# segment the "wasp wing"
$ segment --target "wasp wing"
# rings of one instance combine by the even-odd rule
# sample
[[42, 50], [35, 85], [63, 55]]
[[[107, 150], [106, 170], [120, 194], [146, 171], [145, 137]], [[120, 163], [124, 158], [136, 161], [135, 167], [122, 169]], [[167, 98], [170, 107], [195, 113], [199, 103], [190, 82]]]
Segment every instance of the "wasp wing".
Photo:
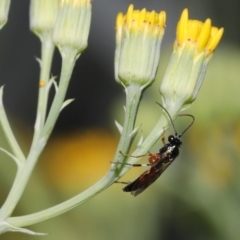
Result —
[[[170, 161], [169, 163], [165, 164], [161, 164], [161, 168], [156, 170], [156, 169], [152, 167], [149, 171], [147, 171], [140, 176], [139, 178], [134, 181], [135, 182], [134, 187], [131, 192], [135, 197], [142, 192], [158, 179], [165, 170], [171, 163]], [[138, 186], [137, 188], [135, 187]]]
[[165, 163], [161, 162], [157, 165], [153, 167], [143, 173], [134, 181], [129, 184], [123, 188], [123, 191], [130, 192], [131, 192], [132, 195], [136, 196], [142, 192], [147, 188], [160, 177], [160, 176], [165, 170], [172, 162], [168, 161], [170, 162]]

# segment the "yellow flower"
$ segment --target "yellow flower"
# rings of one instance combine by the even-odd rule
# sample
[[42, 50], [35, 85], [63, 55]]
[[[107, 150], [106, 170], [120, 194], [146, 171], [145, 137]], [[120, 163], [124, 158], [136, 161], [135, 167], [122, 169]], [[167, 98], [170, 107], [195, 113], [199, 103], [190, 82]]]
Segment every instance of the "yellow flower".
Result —
[[125, 86], [136, 83], [144, 87], [150, 84], [154, 80], [160, 57], [160, 49], [162, 38], [164, 34], [166, 18], [166, 15], [164, 11], [160, 12], [159, 14], [154, 11], [148, 12], [145, 8], [141, 10], [134, 10], [132, 5], [130, 5], [126, 14], [118, 13], [116, 21], [116, 40], [115, 63], [115, 76], [116, 80]]
[[223, 34], [223, 28], [219, 29], [211, 25], [211, 20], [207, 19], [204, 23], [197, 20], [192, 20], [188, 19], [188, 10], [184, 9], [177, 26], [176, 39], [172, 55], [164, 76], [160, 89], [165, 107], [170, 111], [174, 112], [177, 109], [185, 108], [194, 101], [203, 82], [208, 63], [221, 38]]
[[199, 54], [203, 52], [208, 56], [213, 53], [213, 52], [217, 46], [223, 34], [223, 28], [218, 29], [218, 28], [211, 26], [211, 20], [207, 19], [204, 23], [200, 21], [196, 20], [189, 20], [188, 17], [188, 10], [184, 9], [181, 16], [177, 26], [176, 38], [175, 47], [177, 49], [183, 47], [186, 45], [189, 47], [194, 46], [196, 47], [196, 54]]

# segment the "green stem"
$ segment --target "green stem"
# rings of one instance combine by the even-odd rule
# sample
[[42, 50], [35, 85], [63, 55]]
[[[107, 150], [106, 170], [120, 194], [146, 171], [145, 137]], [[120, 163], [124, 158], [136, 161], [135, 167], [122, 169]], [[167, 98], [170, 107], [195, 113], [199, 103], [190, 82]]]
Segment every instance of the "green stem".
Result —
[[3, 103], [3, 87], [1, 87], [0, 90], [0, 123], [1, 123], [4, 134], [5, 135], [9, 145], [16, 158], [18, 159], [19, 163], [21, 163], [25, 161], [25, 157], [15, 137], [13, 133], [10, 125], [6, 115]]
[[74, 68], [76, 59], [75, 58], [75, 53], [71, 52], [71, 54], [62, 54], [62, 65], [60, 81], [58, 90], [56, 94], [49, 113], [47, 118], [46, 123], [41, 134], [42, 137], [48, 139], [52, 131], [58, 117], [60, 113], [66, 94], [73, 69]]
[[[24, 216], [18, 217], [12, 217], [7, 220], [9, 224], [19, 227], [26, 226], [41, 222], [59, 215], [83, 203], [98, 194], [111, 185], [114, 181], [118, 179], [120, 172], [124, 169], [121, 165], [112, 164], [110, 169], [106, 176], [105, 176], [95, 184], [91, 187], [83, 192], [72, 198], [62, 203], [48, 209], [32, 214]], [[134, 129], [134, 125], [136, 117], [138, 107], [142, 91], [140, 87], [137, 85], [126, 87], [126, 110], [124, 124], [120, 139], [119, 144], [117, 148], [115, 156], [113, 161], [122, 161], [125, 157], [120, 154], [118, 151], [127, 152], [131, 145], [134, 136], [131, 135]]]
[[42, 45], [42, 59], [40, 64], [41, 66], [40, 81], [44, 81], [45, 85], [39, 89], [39, 95], [34, 135], [31, 149], [28, 157], [26, 162], [23, 162], [25, 159], [21, 150], [12, 132], [9, 124], [7, 120], [3, 106], [3, 104], [1, 110], [1, 119], [4, 130], [11, 147], [16, 157], [24, 163], [17, 167], [19, 167], [13, 184], [8, 196], [0, 211], [0, 218], [3, 219], [10, 215], [14, 209], [20, 198], [24, 190], [32, 171], [45, 144], [46, 143], [38, 142], [42, 127], [43, 127], [45, 119], [47, 101], [48, 97], [48, 93], [47, 84], [49, 80], [52, 59], [53, 55], [54, 47], [52, 40], [52, 32], [47, 32], [41, 37]]
[[32, 172], [37, 160], [39, 155], [45, 144], [41, 146], [38, 146], [38, 151], [32, 151], [27, 160], [22, 164], [19, 167], [12, 186], [7, 198], [0, 210], [0, 223], [2, 219], [3, 220], [4, 220], [9, 216], [10, 216], [15, 207], [19, 200], [24, 190]]
[[66, 93], [71, 76], [72, 71], [75, 63], [75, 54], [64, 55], [63, 60], [61, 74], [60, 82], [58, 91], [55, 96], [50, 112], [47, 119], [46, 124], [39, 139], [35, 145], [31, 147], [28, 157], [25, 163], [19, 168], [12, 187], [7, 198], [5, 202], [0, 210], [0, 219], [5, 219], [10, 216], [15, 207], [19, 200], [26, 186], [37, 161], [41, 153], [44, 148], [51, 133], [55, 123], [60, 113], [61, 107], [63, 103]]
[[[122, 166], [121, 164], [112, 164], [112, 165], [107, 175], [103, 177], [100, 181], [85, 191], [74, 197], [62, 203], [48, 209], [32, 214], [24, 216], [18, 217], [12, 217], [8, 219], [8, 223], [18, 227], [26, 226], [30, 225], [52, 218], [72, 209], [73, 208], [83, 203], [96, 195], [111, 185], [115, 181], [127, 172], [131, 168]], [[133, 139], [131, 135], [134, 129], [134, 124], [136, 116], [138, 106], [141, 94], [141, 90], [136, 88], [136, 86], [132, 86], [126, 89], [127, 96], [126, 111], [125, 120], [121, 137], [115, 156], [113, 161], [121, 161], [126, 160], [131, 163], [135, 163], [137, 160], [136, 158], [122, 156], [118, 151], [127, 152], [130, 146]], [[155, 143], [159, 139], [169, 122], [167, 115], [165, 113], [161, 115], [159, 120], [141, 146], [134, 151], [133, 155], [138, 155], [146, 153]], [[174, 118], [178, 113], [180, 109], [173, 108], [175, 109], [169, 109], [170, 115]]]
[[[35, 124], [34, 129], [34, 134], [32, 144], [32, 146], [36, 146], [35, 145], [39, 139], [41, 132], [45, 122], [46, 112], [48, 100], [48, 84], [50, 76], [50, 73], [52, 62], [54, 50], [55, 47], [52, 40], [52, 32], [46, 32], [45, 34], [41, 36], [41, 58], [40, 67], [41, 69], [39, 83], [39, 93], [38, 98], [37, 115]], [[43, 87], [42, 85], [41, 87], [40, 83], [44, 83]]]

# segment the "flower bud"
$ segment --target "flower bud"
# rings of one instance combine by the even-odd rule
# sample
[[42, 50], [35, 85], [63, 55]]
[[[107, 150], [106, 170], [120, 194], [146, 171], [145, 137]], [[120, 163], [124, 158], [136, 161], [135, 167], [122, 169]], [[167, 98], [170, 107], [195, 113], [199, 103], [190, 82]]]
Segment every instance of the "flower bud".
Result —
[[194, 101], [203, 82], [208, 63], [223, 34], [223, 28], [219, 29], [211, 25], [211, 20], [207, 19], [204, 23], [197, 20], [188, 20], [188, 11], [186, 8], [182, 14], [177, 26], [176, 39], [173, 52], [165, 73], [163, 79], [160, 89], [163, 99], [164, 106], [168, 109], [175, 108], [181, 108], [185, 105], [185, 107]]
[[165, 29], [166, 13], [163, 11], [158, 14], [155, 11], [149, 12], [145, 9], [139, 10], [134, 10], [132, 5], [130, 5], [126, 14], [118, 13], [116, 21], [116, 40], [115, 63], [115, 79], [126, 87], [132, 84], [138, 84], [144, 88], [154, 80], [159, 62], [160, 54], [160, 48]]
[[40, 36], [46, 32], [46, 31], [50, 32], [53, 30], [58, 11], [59, 4], [59, 0], [31, 0], [30, 11], [30, 28], [36, 35]]
[[8, 19], [8, 15], [10, 4], [10, 0], [1, 0], [0, 3], [0, 29], [5, 25]]
[[70, 49], [74, 50], [78, 54], [82, 52], [87, 46], [88, 37], [90, 28], [91, 14], [91, 0], [61, 0], [60, 5], [59, 11], [54, 30], [54, 36], [53, 38], [54, 42], [61, 52], [65, 49], [65, 50]]

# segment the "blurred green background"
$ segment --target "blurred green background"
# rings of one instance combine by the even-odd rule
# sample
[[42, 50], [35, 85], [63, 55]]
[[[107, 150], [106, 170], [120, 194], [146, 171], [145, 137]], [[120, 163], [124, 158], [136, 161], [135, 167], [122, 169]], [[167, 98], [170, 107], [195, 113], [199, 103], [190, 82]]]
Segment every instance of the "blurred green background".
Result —
[[[14, 216], [29, 214], [50, 207], [71, 197], [91, 186], [107, 172], [118, 141], [119, 136], [114, 126], [114, 118], [121, 122], [123, 118], [124, 93], [114, 80], [113, 68], [114, 50], [114, 25], [117, 12], [126, 10], [129, 4], [133, 3], [135, 7], [167, 11], [167, 30], [163, 43], [158, 78], [150, 88], [145, 91], [139, 111], [138, 124], [142, 124], [142, 130], [144, 137], [154, 125], [162, 111], [154, 102], [160, 100], [159, 89], [160, 81], [171, 53], [177, 21], [183, 8], [189, 7], [190, 18], [205, 20], [208, 16], [212, 19], [213, 25], [225, 28], [225, 33], [209, 65], [204, 83], [196, 100], [186, 112], [193, 114], [196, 118], [195, 124], [184, 136], [180, 155], [177, 159], [158, 181], [136, 198], [122, 191], [122, 185], [116, 184], [86, 203], [63, 215], [29, 227], [34, 231], [50, 233], [44, 239], [49, 240], [82, 239], [93, 240], [124, 239], [153, 240], [157, 239], [170, 240], [214, 240], [238, 240], [240, 235], [240, 164], [239, 160], [240, 130], [239, 117], [240, 63], [240, 34], [239, 27], [236, 23], [240, 21], [240, 15], [234, 1], [180, 1], [175, 0], [165, 1], [103, 1], [93, 1], [93, 16], [88, 48], [78, 61], [68, 93], [68, 98], [77, 98], [74, 102], [62, 112], [52, 137], [35, 170], [24, 194], [15, 211]], [[13, 0], [10, 9], [9, 23], [0, 31], [0, 83], [5, 86], [4, 103], [12, 125], [23, 148], [28, 151], [32, 135], [37, 97], [38, 65], [34, 58], [40, 54], [40, 45], [37, 38], [28, 31], [28, 1], [19, 1]], [[0, 206], [4, 202], [13, 180], [16, 169], [14, 163], [0, 152]], [[1, 240], [29, 240], [40, 238], [16, 233], [7, 233], [0, 236]], [[130, 171], [123, 179], [127, 181], [135, 179], [145, 170], [137, 168]], [[56, 52], [52, 71], [54, 75], [59, 75], [61, 61], [58, 53]], [[179, 132], [187, 126], [189, 119], [180, 118], [175, 121]], [[0, 146], [8, 149], [2, 133], [0, 134]], [[150, 152], [157, 152], [162, 145], [160, 141]]]

